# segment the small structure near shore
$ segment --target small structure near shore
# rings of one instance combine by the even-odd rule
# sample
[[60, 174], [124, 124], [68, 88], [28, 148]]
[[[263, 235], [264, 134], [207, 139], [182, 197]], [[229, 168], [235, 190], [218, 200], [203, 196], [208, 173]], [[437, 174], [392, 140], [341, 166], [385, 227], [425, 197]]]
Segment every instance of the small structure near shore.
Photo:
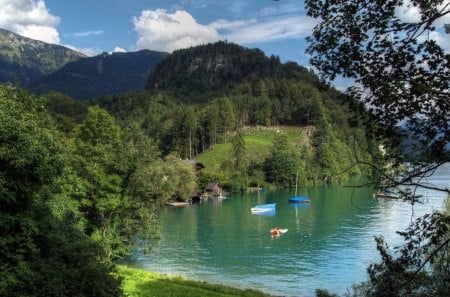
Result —
[[212, 183], [208, 183], [205, 189], [205, 190], [208, 195], [215, 196], [221, 196], [223, 193], [222, 189], [219, 184], [220, 183], [213, 182]]

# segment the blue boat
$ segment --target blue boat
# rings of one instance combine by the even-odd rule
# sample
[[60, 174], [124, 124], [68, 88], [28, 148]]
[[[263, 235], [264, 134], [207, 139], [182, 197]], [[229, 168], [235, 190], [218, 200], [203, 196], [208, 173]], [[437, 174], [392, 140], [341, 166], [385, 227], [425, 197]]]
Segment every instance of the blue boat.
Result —
[[297, 196], [298, 178], [298, 172], [297, 170], [296, 181], [295, 189], [295, 193], [294, 197], [288, 198], [288, 201], [291, 203], [310, 203], [310, 199], [306, 196]]
[[306, 196], [294, 196], [296, 197], [289, 198], [288, 201], [292, 203], [310, 203], [310, 199]]
[[273, 204], [268, 204], [258, 205], [254, 207], [251, 208], [251, 212], [255, 214], [268, 213], [273, 212], [275, 211], [276, 203], [271, 203]]

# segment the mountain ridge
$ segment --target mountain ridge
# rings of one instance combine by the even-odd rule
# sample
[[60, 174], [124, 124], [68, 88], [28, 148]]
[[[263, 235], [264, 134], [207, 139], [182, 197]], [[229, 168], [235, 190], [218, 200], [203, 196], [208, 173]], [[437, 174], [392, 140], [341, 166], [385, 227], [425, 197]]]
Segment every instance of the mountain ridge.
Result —
[[[294, 62], [281, 63], [279, 57], [272, 55], [268, 58], [262, 50], [255, 48], [248, 48], [225, 41], [218, 42], [195, 46], [190, 48], [176, 50], [154, 68], [146, 86], [146, 90], [164, 90], [173, 92], [177, 96], [183, 97], [191, 101], [206, 101], [209, 96], [219, 93], [225, 93], [233, 88], [237, 84], [265, 78], [275, 79], [280, 78], [294, 79], [306, 81], [320, 88], [323, 84], [316, 75], [305, 67], [301, 66]], [[194, 90], [194, 94], [189, 94]]]
[[46, 93], [52, 91], [56, 91], [72, 97], [76, 99], [89, 99], [104, 96], [118, 94], [137, 89], [143, 89], [147, 81], [150, 72], [168, 53], [146, 50], [142, 50], [137, 52], [117, 53], [103, 53], [99, 55], [72, 62], [67, 64], [60, 69], [52, 73], [31, 85], [30, 89], [35, 92], [40, 93]]
[[27, 86], [39, 79], [59, 69], [68, 63], [88, 56], [81, 53], [63, 46], [48, 43], [36, 40], [19, 35], [7, 30], [0, 28], [0, 82], [15, 81], [19, 81], [22, 85]]

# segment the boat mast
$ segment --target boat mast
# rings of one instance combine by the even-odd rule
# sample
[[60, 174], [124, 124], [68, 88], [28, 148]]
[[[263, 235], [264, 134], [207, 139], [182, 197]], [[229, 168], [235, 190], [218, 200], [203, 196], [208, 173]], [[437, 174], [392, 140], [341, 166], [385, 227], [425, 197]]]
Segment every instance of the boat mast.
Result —
[[296, 176], [296, 180], [295, 189], [295, 193], [294, 197], [298, 196], [297, 195], [297, 191], [298, 177], [298, 171], [297, 169]]

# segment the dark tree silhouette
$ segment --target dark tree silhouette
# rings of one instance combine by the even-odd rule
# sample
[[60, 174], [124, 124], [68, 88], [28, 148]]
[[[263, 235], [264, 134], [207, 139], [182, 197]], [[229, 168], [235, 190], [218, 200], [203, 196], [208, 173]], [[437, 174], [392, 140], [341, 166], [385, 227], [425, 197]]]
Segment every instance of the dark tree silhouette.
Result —
[[[382, 173], [383, 180], [393, 184], [401, 184], [415, 186], [427, 186], [416, 180], [433, 172], [439, 166], [450, 161], [449, 147], [450, 137], [450, 55], [431, 37], [438, 32], [444, 33], [444, 26], [440, 23], [444, 17], [450, 14], [450, 3], [445, 1], [404, 1], [400, 0], [386, 1], [326, 1], [306, 0], [308, 15], [322, 20], [308, 39], [310, 43], [307, 51], [311, 56], [311, 62], [326, 79], [334, 79], [339, 76], [355, 79], [355, 85], [349, 88], [347, 95], [369, 111], [368, 120], [370, 131], [381, 140], [387, 140], [384, 145], [398, 146], [403, 137], [398, 137], [402, 130], [414, 138], [414, 153], [409, 156], [413, 164], [407, 173], [398, 178]], [[413, 10], [417, 12], [415, 21], [405, 18], [404, 13]], [[400, 162], [393, 164], [400, 164], [403, 160], [397, 155], [389, 157]], [[450, 189], [441, 189], [440, 190], [450, 193]]]

